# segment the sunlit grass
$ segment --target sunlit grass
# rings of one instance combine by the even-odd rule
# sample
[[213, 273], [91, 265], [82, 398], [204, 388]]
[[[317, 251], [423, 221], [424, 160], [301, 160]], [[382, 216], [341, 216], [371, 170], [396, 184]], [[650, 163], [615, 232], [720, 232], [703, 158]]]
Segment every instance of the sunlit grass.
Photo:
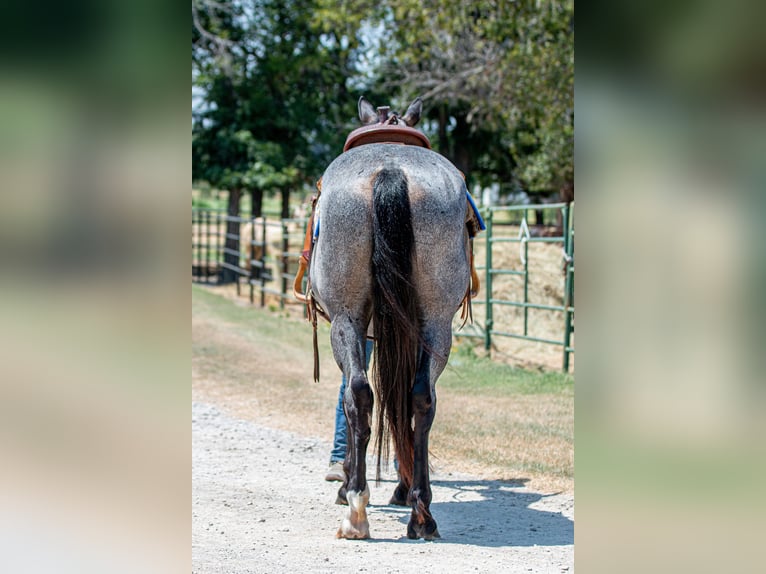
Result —
[[[431, 435], [430, 448], [435, 468], [468, 472], [489, 478], [512, 480], [528, 479], [530, 486], [548, 491], [573, 489], [574, 384], [572, 376], [556, 372], [539, 372], [510, 367], [476, 355], [470, 347], [459, 344], [453, 351], [450, 362], [437, 385], [437, 412]], [[260, 423], [331, 440], [340, 373], [332, 358], [327, 324], [320, 325], [321, 381], [317, 384], [312, 382], [313, 357], [310, 325], [298, 318], [234, 302], [208, 289], [192, 286], [194, 396], [196, 400], [214, 401], [238, 415]]]

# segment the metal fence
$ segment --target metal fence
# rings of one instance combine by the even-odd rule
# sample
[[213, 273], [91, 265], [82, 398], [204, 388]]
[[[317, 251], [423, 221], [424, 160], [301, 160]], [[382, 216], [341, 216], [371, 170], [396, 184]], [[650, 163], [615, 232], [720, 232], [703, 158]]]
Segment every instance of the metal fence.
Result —
[[204, 209], [192, 208], [192, 281], [208, 283], [217, 283], [220, 279], [223, 243], [221, 239], [224, 228], [222, 225], [226, 216], [226, 209]]
[[[482, 339], [487, 352], [491, 352], [493, 344], [499, 338], [511, 338], [562, 347], [562, 369], [568, 372], [573, 352], [574, 312], [574, 204], [558, 203], [535, 205], [492, 207], [481, 210], [488, 228], [474, 242], [477, 270], [482, 280], [482, 294], [474, 300], [474, 323], [454, 332], [456, 336]], [[239, 296], [243, 285], [249, 288], [249, 300], [264, 307], [269, 294], [278, 298], [280, 309], [293, 300], [292, 289], [307, 223], [305, 218], [281, 219], [277, 216], [252, 218], [229, 215], [222, 209], [192, 209], [192, 280], [211, 284], [235, 283]], [[529, 248], [539, 244], [559, 248], [555, 253], [559, 260], [539, 262], [550, 275], [553, 266], [564, 287], [561, 305], [533, 300], [529, 289], [536, 272], [531, 266], [535, 259]], [[543, 336], [533, 331], [538, 322], [530, 320], [530, 312], [544, 312], [555, 319], [547, 323], [553, 335]], [[517, 330], [509, 328], [510, 309], [519, 309], [520, 320]], [[508, 263], [508, 253], [519, 254], [514, 266]], [[555, 252], [549, 247], [546, 252], [549, 258]]]
[[[478, 308], [484, 307], [484, 313], [474, 313], [475, 320], [473, 324], [454, 334], [458, 337], [470, 337], [483, 339], [485, 349], [490, 353], [494, 338], [503, 337], [518, 339], [562, 347], [562, 369], [568, 372], [574, 348], [573, 344], [574, 322], [574, 204], [558, 203], [534, 205], [491, 207], [482, 210], [487, 227], [486, 232], [476, 239], [475, 249], [477, 254], [483, 247], [485, 264], [477, 267], [482, 283], [483, 296], [474, 300], [473, 305]], [[550, 304], [532, 300], [530, 296], [530, 281], [533, 273], [530, 269], [530, 245], [543, 244], [560, 246], [559, 268], [563, 286], [562, 304]], [[561, 317], [560, 328], [555, 328], [560, 338], [533, 334], [530, 325], [530, 310], [544, 311]], [[522, 320], [517, 331], [505, 329], [498, 319], [507, 315], [507, 308], [520, 308]], [[496, 260], [499, 253], [517, 253], [508, 249], [509, 244], [518, 246], [518, 266], [512, 267]], [[515, 280], [517, 288], [503, 295], [497, 288], [497, 283], [501, 280]]]
[[267, 294], [277, 296], [280, 308], [284, 308], [285, 302], [293, 300], [292, 285], [296, 273], [307, 222], [306, 218], [290, 219], [281, 219], [277, 216], [245, 217], [230, 215], [221, 209], [192, 209], [192, 281], [213, 284], [236, 283], [237, 294], [242, 296], [242, 287], [248, 287], [250, 303], [255, 303], [257, 295], [259, 306], [265, 306]]

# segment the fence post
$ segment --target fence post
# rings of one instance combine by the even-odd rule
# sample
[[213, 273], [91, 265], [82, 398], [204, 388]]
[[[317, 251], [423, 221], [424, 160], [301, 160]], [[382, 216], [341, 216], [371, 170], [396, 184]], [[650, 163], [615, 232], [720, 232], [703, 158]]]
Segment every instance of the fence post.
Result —
[[573, 219], [573, 203], [562, 208], [563, 213], [565, 236], [564, 240], [565, 262], [565, 282], [564, 305], [564, 334], [563, 371], [567, 373], [569, 369], [570, 351], [569, 352], [572, 328], [572, 314], [570, 310], [572, 305], [573, 285]]
[[[528, 263], [529, 259], [528, 252], [529, 241], [528, 240], [524, 242], [524, 285], [523, 292], [524, 298], [523, 300], [525, 305], [523, 310], [524, 314], [524, 336], [528, 335], [528, 315], [529, 309], [526, 305], [529, 301], [528, 296], [529, 279], [528, 274]], [[523, 221], [527, 221], [527, 211], [523, 210]], [[526, 228], [528, 231], [528, 223]], [[528, 232], [527, 237], [528, 239]]]
[[248, 264], [250, 267], [250, 275], [247, 280], [250, 285], [250, 304], [255, 303], [255, 263], [254, 259], [255, 251], [255, 218], [250, 213], [250, 238], [249, 242], [250, 247], [247, 251], [247, 256]]
[[[210, 283], [210, 253], [211, 231], [210, 233], [211, 223], [210, 210], [205, 210], [205, 215], [204, 223], [205, 231], [205, 282]], [[202, 235], [200, 234], [200, 240]]]
[[195, 261], [198, 261], [198, 258], [195, 246], [195, 236], [196, 238], [195, 230], [197, 229], [196, 222], [195, 211], [192, 207], [192, 281], [194, 281], [195, 272]]
[[[237, 267], [241, 269], [242, 261], [242, 249], [243, 245], [242, 238], [242, 222], [241, 219], [238, 223], [237, 231], [238, 243]], [[237, 272], [236, 275], [236, 287], [237, 297], [241, 297], [241, 274]]]
[[491, 298], [492, 300], [492, 240], [493, 218], [493, 211], [490, 206], [485, 223], [486, 227], [486, 278], [485, 299], [486, 303], [485, 316], [485, 340], [484, 345], [488, 355], [490, 354], [491, 344], [491, 331], [493, 327], [493, 320]]
[[265, 214], [262, 217], [262, 242], [260, 274], [261, 291], [260, 296], [260, 306], [265, 307], [265, 295], [266, 273], [266, 267], [265, 265], [267, 249], [267, 222]]
[[284, 309], [287, 290], [288, 257], [289, 245], [288, 226], [284, 219], [281, 220], [282, 238], [281, 271], [282, 277], [281, 282], [280, 309]]
[[220, 265], [223, 255], [223, 250], [222, 252], [223, 245], [221, 239], [221, 227], [222, 219], [220, 210], [215, 212], [216, 218], [216, 224], [215, 233], [216, 241], [215, 243], [216, 247], [215, 251], [217, 283], [221, 284], [221, 276], [223, 268]]

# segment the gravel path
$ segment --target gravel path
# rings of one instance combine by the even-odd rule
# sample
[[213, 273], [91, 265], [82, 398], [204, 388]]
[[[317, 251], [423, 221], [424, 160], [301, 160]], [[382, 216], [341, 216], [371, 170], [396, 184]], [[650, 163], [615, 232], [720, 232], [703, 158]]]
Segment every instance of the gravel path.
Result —
[[194, 574], [277, 573], [324, 573], [369, 572], [435, 574], [459, 572], [558, 573], [574, 571], [573, 523], [574, 501], [571, 493], [545, 496], [507, 482], [487, 481], [453, 473], [437, 472], [432, 475], [433, 502], [431, 507], [442, 537], [434, 542], [412, 541], [405, 538], [409, 509], [385, 505], [395, 486], [395, 476], [388, 474], [378, 488], [372, 481], [369, 517], [372, 541], [337, 540], [335, 536], [344, 508], [334, 504], [338, 484], [323, 481], [330, 445], [318, 439], [309, 439], [232, 418], [210, 404], [192, 403], [193, 466], [192, 511], [192, 557]]

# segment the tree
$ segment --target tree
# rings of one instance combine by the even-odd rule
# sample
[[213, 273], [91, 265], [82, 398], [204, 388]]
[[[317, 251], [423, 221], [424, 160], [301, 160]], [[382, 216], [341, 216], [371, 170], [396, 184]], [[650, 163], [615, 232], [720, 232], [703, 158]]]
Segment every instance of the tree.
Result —
[[193, 121], [194, 177], [229, 190], [253, 193], [255, 206], [264, 192], [286, 194], [296, 187], [311, 185], [340, 150], [347, 132], [356, 125], [356, 99], [364, 93], [371, 101], [401, 109], [418, 94], [425, 99], [424, 129], [431, 135], [436, 149], [451, 159], [473, 182], [510, 184], [533, 193], [559, 192], [569, 198], [573, 189], [573, 1], [485, 0], [467, 3], [440, 0], [240, 0], [193, 0], [192, 58], [194, 83], [201, 104], [196, 106]]
[[357, 25], [378, 30], [382, 64], [377, 71], [379, 82], [404, 100], [420, 95], [425, 101], [437, 138], [437, 147], [461, 169], [481, 183], [512, 181], [531, 192], [547, 192], [573, 188], [573, 88], [574, 66], [573, 27], [573, 1], [487, 0], [465, 3], [442, 0], [380, 0], [374, 4], [365, 0], [322, 0], [323, 10], [321, 15], [326, 27]]
[[[253, 204], [258, 211], [264, 192], [282, 194], [282, 216], [288, 216], [289, 193], [298, 187], [312, 185], [324, 168], [341, 149], [348, 125], [354, 115], [355, 100], [349, 96], [347, 82], [353, 71], [351, 60], [353, 47], [333, 34], [323, 32], [313, 21], [315, 0], [261, 0], [250, 3], [226, 1], [194, 0], [192, 7], [193, 32], [192, 37], [193, 83], [198, 90], [200, 100], [193, 115], [193, 179], [207, 181], [212, 185], [229, 191], [228, 213], [239, 214], [239, 198], [247, 191], [253, 193]], [[236, 239], [228, 238], [227, 243], [230, 260], [234, 261], [238, 247]], [[228, 234], [237, 234], [233, 223]]]

